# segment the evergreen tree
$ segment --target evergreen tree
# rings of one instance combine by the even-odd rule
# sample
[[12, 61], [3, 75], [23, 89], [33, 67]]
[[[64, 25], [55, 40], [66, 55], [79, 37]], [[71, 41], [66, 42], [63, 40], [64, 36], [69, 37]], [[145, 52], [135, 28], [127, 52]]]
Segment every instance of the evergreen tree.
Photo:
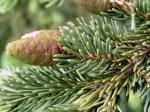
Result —
[[[58, 30], [42, 30], [26, 34], [20, 39], [9, 44], [6, 49], [8, 54], [17, 58], [33, 66], [29, 68], [19, 69], [3, 69], [1, 74], [8, 76], [1, 79], [0, 96], [0, 111], [4, 110], [7, 112], [150, 112], [150, 90], [149, 86], [150, 78], [150, 0], [76, 0], [74, 1], [88, 11], [94, 14], [89, 21], [88, 21], [81, 17], [77, 19], [77, 23], [68, 22], [67, 25], [62, 27]], [[3, 5], [3, 13], [13, 8], [18, 1], [13, 2], [12, 0], [1, 0], [0, 5]], [[49, 6], [56, 4], [62, 4], [66, 0], [40, 0], [44, 2], [46, 1]]]

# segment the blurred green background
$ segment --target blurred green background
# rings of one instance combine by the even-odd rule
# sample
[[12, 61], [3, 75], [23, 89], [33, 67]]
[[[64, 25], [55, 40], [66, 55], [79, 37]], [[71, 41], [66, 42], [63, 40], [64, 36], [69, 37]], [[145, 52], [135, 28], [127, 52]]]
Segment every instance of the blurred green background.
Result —
[[7, 67], [14, 66], [21, 67], [23, 64], [17, 60], [9, 56], [8, 57], [4, 51], [7, 44], [8, 43], [15, 40], [19, 38], [24, 34], [30, 32], [41, 29], [58, 29], [59, 26], [65, 25], [68, 21], [72, 21], [74, 22], [77, 17], [84, 16], [88, 17], [88, 13], [80, 8], [80, 7], [73, 2], [73, 0], [68, 0], [61, 6], [60, 7], [56, 5], [53, 6], [48, 8], [45, 8], [46, 4], [47, 3], [43, 4], [38, 1], [40, 0], [20, 0], [15, 7], [8, 12], [3, 14], [0, 14], [0, 67]]

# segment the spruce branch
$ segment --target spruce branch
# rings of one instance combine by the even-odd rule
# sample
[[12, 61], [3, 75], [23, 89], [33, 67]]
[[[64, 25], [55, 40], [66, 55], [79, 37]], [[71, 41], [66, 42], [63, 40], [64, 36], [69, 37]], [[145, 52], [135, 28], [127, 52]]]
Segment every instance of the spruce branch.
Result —
[[[121, 55], [120, 56], [118, 49], [117, 51], [119, 45], [122, 40], [126, 40], [126, 38], [124, 35], [127, 31], [125, 26], [121, 26], [120, 24], [120, 29], [118, 25], [116, 25], [120, 23], [113, 20], [110, 20], [106, 18], [100, 18], [102, 17], [94, 18], [92, 17], [91, 21], [89, 23], [84, 20], [83, 18], [79, 19], [77, 19], [79, 25], [76, 25], [71, 22], [69, 22], [67, 26], [62, 27], [61, 30], [64, 34], [64, 38], [60, 38], [56, 39], [63, 47], [63, 49], [67, 50], [69, 52], [78, 58], [75, 60], [79, 60], [83, 58], [97, 60], [102, 60], [102, 59], [110, 61], [118, 62], [118, 60], [122, 60]], [[57, 59], [54, 59], [54, 60], [59, 62], [61, 59], [61, 55], [55, 55], [54, 57]], [[70, 60], [68, 60], [66, 58], [66, 62]], [[63, 57], [62, 55], [62, 59], [64, 59]], [[57, 58], [58, 56], [59, 58], [58, 60]], [[64, 62], [65, 60], [61, 60]]]
[[[115, 16], [113, 17], [118, 18], [119, 18], [122, 19], [120, 18], [124, 19], [122, 18], [126, 19], [132, 17], [132, 13], [133, 15], [135, 12], [136, 19], [146, 20], [150, 20], [149, 19], [150, 5], [149, 0], [143, 0], [145, 1], [141, 0], [109, 0], [112, 2], [113, 6], [113, 8], [112, 9], [105, 12], [101, 12], [101, 14], [107, 13], [109, 16], [109, 12], [111, 17]], [[115, 15], [116, 13], [116, 17]]]
[[46, 8], [50, 7], [56, 4], [58, 4], [58, 6], [61, 6], [64, 2], [66, 0], [40, 0], [41, 3], [46, 3]]
[[[4, 109], [8, 109], [12, 112], [17, 111], [24, 111], [22, 110], [26, 109], [29, 111], [35, 110], [42, 107], [45, 105], [47, 106], [43, 109], [47, 109], [50, 108], [56, 105], [56, 107], [60, 105], [61, 106], [69, 104], [71, 104], [76, 107], [75, 109], [82, 111], [86, 110], [90, 112], [92, 110], [105, 110], [110, 111], [108, 110], [113, 109], [116, 103], [117, 97], [123, 88], [127, 87], [128, 83], [126, 83], [130, 80], [126, 80], [126, 76], [127, 75], [123, 74], [118, 77], [119, 74], [114, 73], [113, 77], [112, 75], [107, 76], [109, 70], [112, 70], [114, 66], [112, 66], [107, 68], [108, 72], [102, 71], [104, 72], [102, 73], [100, 78], [97, 74], [97, 76], [93, 76], [92, 72], [81, 74], [77, 73], [77, 70], [73, 70], [71, 71], [69, 70], [73, 68], [58, 69], [42, 67], [35, 67], [28, 69], [22, 70], [14, 73], [14, 75], [10, 76], [5, 80], [3, 80], [3, 85], [0, 92], [1, 100], [2, 101], [0, 104], [1, 110]], [[115, 69], [118, 67], [114, 67], [114, 71], [115, 73]], [[99, 67], [98, 69], [94, 72], [98, 72]]]
[[[141, 87], [146, 86], [146, 89], [140, 90], [145, 92], [148, 88], [149, 78], [149, 68], [150, 64], [149, 59], [149, 37], [144, 43], [134, 42], [137, 38], [142, 40], [144, 39], [143, 35], [146, 33], [147, 36], [149, 36], [148, 32], [141, 32], [142, 25], [138, 28], [137, 32], [130, 31], [126, 30], [126, 26], [118, 26], [118, 24], [115, 20], [111, 20], [104, 18], [99, 17], [98, 19], [92, 18], [88, 24], [83, 18], [78, 20], [78, 25], [69, 22], [67, 26], [62, 27], [61, 30], [63, 34], [63, 38], [58, 38], [56, 39], [59, 43], [71, 55], [59, 54], [54, 55], [54, 59], [57, 63], [57, 67], [54, 68], [38, 67], [27, 69], [22, 70], [14, 73], [14, 75], [3, 81], [3, 85], [1, 89], [2, 102], [0, 105], [5, 109], [10, 109], [10, 111], [19, 111], [23, 109], [27, 109], [30, 111], [38, 109], [44, 106], [44, 109], [48, 109], [58, 107], [62, 107], [64, 105], [78, 111], [88, 111], [86, 112], [96, 111], [100, 112], [104, 111], [111, 112], [109, 111], [115, 112], [120, 110], [119, 101], [122, 98], [120, 97], [123, 91], [128, 97], [131, 90], [138, 91]], [[39, 102], [36, 104], [33, 102]], [[121, 27], [124, 29], [119, 29]], [[135, 36], [140, 35], [137, 37]]]
[[[63, 34], [63, 38], [56, 38], [55, 40], [66, 50], [68, 54], [55, 54], [52, 59], [57, 63], [55, 67], [33, 67], [12, 72], [6, 79], [2, 79], [2, 83], [0, 89], [0, 109], [10, 112], [23, 111], [31, 112], [40, 109], [43, 111], [71, 111], [69, 110], [80, 112], [120, 112], [125, 110], [121, 108], [127, 106], [128, 98], [131, 91], [138, 93], [144, 104], [143, 111], [148, 112], [150, 103], [149, 99], [150, 91], [149, 93], [150, 79], [150, 39], [149, 28], [150, 24], [149, 19], [149, 1], [134, 0], [130, 1], [126, 0], [114, 0], [114, 8], [105, 12], [105, 14], [109, 14], [114, 18], [116, 13], [118, 18], [125, 20], [124, 17], [132, 20], [133, 22], [134, 30], [127, 30], [128, 27], [113, 19], [109, 19], [106, 17], [92, 17], [91, 22], [87, 22], [82, 18], [77, 20], [79, 25], [69, 22], [67, 26], [61, 27], [61, 30]], [[141, 24], [136, 24], [134, 20], [139, 20]]]
[[111, 1], [113, 5], [112, 4], [112, 9], [106, 11], [100, 12], [100, 15], [109, 17], [113, 19], [122, 21], [126, 23], [126, 24], [130, 24], [132, 30], [135, 31], [136, 31], [136, 26], [137, 26], [141, 24], [145, 21], [146, 21], [150, 20], [150, 16], [149, 16], [150, 11], [150, 7], [149, 3], [150, 4], [149, 0], [143, 0], [145, 1], [141, 0], [109, 0]]
[[[14, 72], [15, 76], [11, 76], [6, 80], [4, 80], [3, 87], [0, 94], [2, 102], [0, 103], [1, 107], [1, 111], [3, 109], [8, 109], [12, 112], [19, 111], [23, 111], [27, 109], [29, 111], [35, 110], [45, 105], [47, 109], [52, 106], [50, 105], [60, 104], [66, 102], [68, 103], [77, 98], [88, 91], [88, 89], [82, 89], [86, 83], [81, 82], [76, 76], [74, 77], [73, 78], [71, 74], [64, 74], [65, 70], [55, 70], [51, 68], [44, 68], [37, 67], [17, 72]], [[72, 96], [76, 94], [76, 96]]]

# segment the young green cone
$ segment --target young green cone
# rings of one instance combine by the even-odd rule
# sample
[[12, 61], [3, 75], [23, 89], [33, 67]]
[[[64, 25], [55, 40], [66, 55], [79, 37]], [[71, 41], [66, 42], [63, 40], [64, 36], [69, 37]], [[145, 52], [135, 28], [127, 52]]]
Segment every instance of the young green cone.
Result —
[[85, 9], [90, 12], [95, 13], [103, 12], [108, 10], [112, 8], [112, 2], [111, 4], [110, 0], [75, 0], [76, 3], [80, 5]]
[[28, 64], [37, 65], [52, 65], [54, 64], [53, 59], [53, 55], [58, 54], [60, 54], [64, 52], [62, 48], [55, 40], [57, 38], [61, 37], [61, 33], [59, 31], [55, 30], [39, 30], [41, 31], [37, 31], [23, 35], [21, 38], [21, 39], [18, 40], [8, 44], [6, 48], [7, 53], [12, 56]]

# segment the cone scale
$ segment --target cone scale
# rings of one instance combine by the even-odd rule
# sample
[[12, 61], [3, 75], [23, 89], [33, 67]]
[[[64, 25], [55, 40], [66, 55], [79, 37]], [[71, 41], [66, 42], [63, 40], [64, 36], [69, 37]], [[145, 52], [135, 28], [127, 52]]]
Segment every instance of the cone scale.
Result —
[[55, 41], [55, 39], [61, 37], [61, 33], [59, 31], [53, 30], [39, 30], [41, 31], [37, 31], [30, 33], [26, 34], [21, 37], [22, 38], [18, 40], [8, 44], [6, 48], [7, 54], [12, 56], [28, 64], [35, 65], [52, 65], [54, 64], [53, 59], [53, 55], [57, 54], [61, 54], [63, 51], [62, 47]]
[[88, 11], [93, 13], [97, 13], [98, 15], [98, 13], [106, 11], [112, 8], [112, 3], [108, 0], [76, 0], [74, 1]]

